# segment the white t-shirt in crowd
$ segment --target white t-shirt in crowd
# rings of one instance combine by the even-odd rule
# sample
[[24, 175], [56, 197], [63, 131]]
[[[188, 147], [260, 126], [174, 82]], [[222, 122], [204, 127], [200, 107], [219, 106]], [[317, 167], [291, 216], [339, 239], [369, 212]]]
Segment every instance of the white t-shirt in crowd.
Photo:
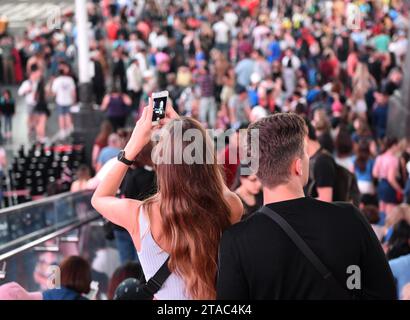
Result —
[[21, 85], [18, 90], [18, 95], [23, 97], [24, 95], [27, 106], [32, 107], [36, 105], [35, 92], [36, 94], [38, 82], [36, 81], [32, 81], [29, 79], [24, 81]]
[[218, 43], [224, 44], [228, 43], [229, 39], [229, 29], [230, 31], [228, 24], [224, 21], [219, 21], [213, 25], [213, 29], [215, 33], [215, 42]]
[[69, 76], [58, 76], [53, 82], [52, 87], [52, 91], [56, 96], [56, 103], [61, 106], [71, 106], [75, 103], [74, 96], [76, 87], [73, 78]]
[[236, 25], [238, 21], [238, 16], [233, 12], [226, 12], [224, 15], [224, 20], [228, 25], [230, 28], [234, 28]]
[[155, 33], [151, 33], [148, 40], [151, 46], [151, 47], [161, 50], [167, 47], [168, 47], [168, 40], [167, 36], [163, 35], [158, 35], [154, 32]]

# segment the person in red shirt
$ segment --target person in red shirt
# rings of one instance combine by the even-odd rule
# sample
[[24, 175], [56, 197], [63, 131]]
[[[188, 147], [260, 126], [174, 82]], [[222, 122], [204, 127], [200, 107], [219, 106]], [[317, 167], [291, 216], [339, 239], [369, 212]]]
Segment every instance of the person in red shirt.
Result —
[[260, 4], [260, 1], [258, 0], [241, 0], [240, 2], [239, 0], [239, 5], [243, 8], [249, 9], [248, 10], [251, 16], [255, 16], [254, 15]]
[[111, 17], [107, 19], [106, 26], [107, 35], [109, 40], [113, 41], [117, 39], [118, 32], [120, 28], [120, 24], [119, 17], [116, 17], [114, 18]]
[[325, 54], [325, 59], [321, 61], [319, 65], [319, 69], [321, 74], [323, 83], [327, 83], [331, 81], [337, 77], [339, 73], [339, 62], [337, 58], [334, 53], [330, 50]]

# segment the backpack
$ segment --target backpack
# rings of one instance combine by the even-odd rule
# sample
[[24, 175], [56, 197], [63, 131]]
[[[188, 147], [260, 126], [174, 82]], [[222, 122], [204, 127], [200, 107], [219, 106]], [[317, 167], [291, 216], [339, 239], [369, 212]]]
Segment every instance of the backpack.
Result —
[[358, 207], [360, 203], [360, 199], [361, 195], [358, 186], [357, 180], [355, 175], [345, 168], [339, 165], [335, 161], [336, 175], [336, 179], [337, 183], [333, 191], [334, 193], [333, 197], [335, 201], [342, 201], [349, 202], [353, 204]]
[[[345, 168], [336, 163], [331, 154], [323, 148], [320, 152], [327, 155], [332, 158], [335, 169], [335, 179], [337, 182], [333, 190], [333, 201], [349, 202], [355, 205], [359, 207], [361, 194], [359, 190], [357, 180], [355, 175]], [[308, 190], [308, 195], [311, 195], [313, 190], [315, 186], [315, 182], [314, 180], [309, 183]]]

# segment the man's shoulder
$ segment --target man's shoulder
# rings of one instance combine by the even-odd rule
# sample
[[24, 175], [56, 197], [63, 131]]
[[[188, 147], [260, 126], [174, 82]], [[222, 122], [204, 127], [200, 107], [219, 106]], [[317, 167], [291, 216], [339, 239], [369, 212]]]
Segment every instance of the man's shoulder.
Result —
[[323, 151], [319, 151], [318, 154], [313, 157], [314, 165], [316, 167], [320, 167], [325, 165], [330, 166], [335, 166], [335, 161], [332, 155], [327, 151], [321, 150]]
[[236, 237], [241, 235], [246, 234], [252, 229], [258, 228], [257, 227], [258, 223], [262, 220], [266, 218], [264, 216], [257, 211], [253, 212], [253, 213], [249, 214], [249, 216], [227, 228], [224, 233], [224, 237]]
[[320, 159], [321, 160], [326, 159], [324, 160], [329, 160], [333, 159], [333, 155], [328, 151], [322, 148], [312, 157], [316, 160], [316, 161]]
[[[361, 215], [360, 211], [353, 204], [346, 202], [333, 202], [331, 203], [318, 200], [307, 196], [299, 205], [299, 209], [307, 215], [307, 218], [324, 217], [328, 216], [332, 220], [337, 220], [338, 222], [342, 222], [342, 220], [358, 221], [358, 215]], [[266, 224], [266, 219], [270, 219], [268, 217], [258, 211], [256, 211], [243, 220], [229, 227], [225, 232], [229, 236], [233, 236], [235, 237], [246, 234]], [[281, 212], [277, 211], [280, 215]]]
[[325, 214], [334, 215], [339, 213], [346, 217], [360, 213], [359, 209], [351, 203], [342, 201], [338, 201], [330, 202], [323, 201], [310, 197], [306, 197], [307, 204], [312, 212], [319, 211]]

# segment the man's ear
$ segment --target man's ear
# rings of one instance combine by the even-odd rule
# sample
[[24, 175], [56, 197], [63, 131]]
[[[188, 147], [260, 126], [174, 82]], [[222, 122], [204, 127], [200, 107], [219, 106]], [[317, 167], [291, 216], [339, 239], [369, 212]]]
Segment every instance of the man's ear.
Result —
[[302, 159], [298, 158], [294, 161], [294, 168], [296, 175], [301, 176], [303, 175], [303, 166]]

